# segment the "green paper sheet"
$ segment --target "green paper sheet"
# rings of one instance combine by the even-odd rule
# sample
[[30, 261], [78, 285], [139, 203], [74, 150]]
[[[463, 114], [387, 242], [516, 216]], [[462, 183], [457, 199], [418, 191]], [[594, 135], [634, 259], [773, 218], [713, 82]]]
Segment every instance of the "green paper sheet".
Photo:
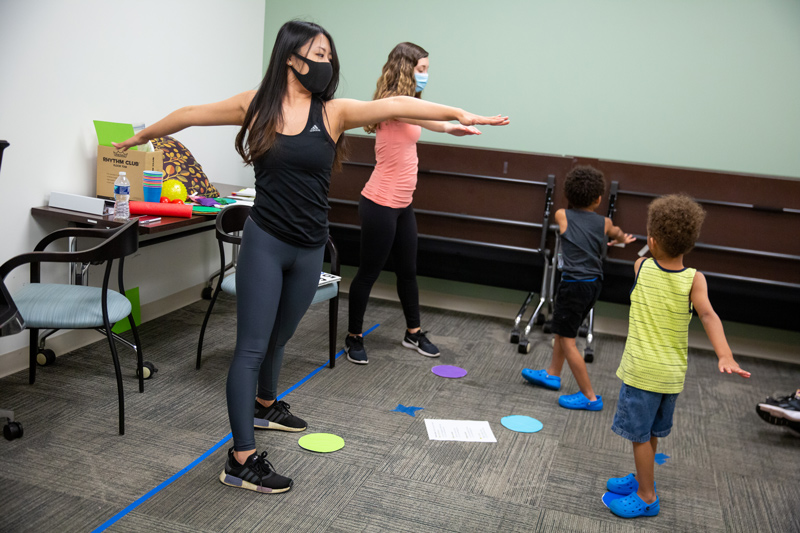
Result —
[[[109, 122], [94, 120], [94, 124], [99, 145], [112, 147], [112, 142], [120, 143], [134, 136], [133, 126], [130, 124]], [[137, 146], [132, 146], [130, 150], [137, 150]]]
[[[137, 287], [125, 291], [126, 298], [131, 302], [132, 308], [132, 313], [134, 320], [134, 322], [138, 327], [141, 323], [141, 312], [140, 305], [139, 288]], [[131, 329], [130, 324], [127, 318], [124, 318], [118, 322], [111, 328], [113, 333], [120, 334]]]

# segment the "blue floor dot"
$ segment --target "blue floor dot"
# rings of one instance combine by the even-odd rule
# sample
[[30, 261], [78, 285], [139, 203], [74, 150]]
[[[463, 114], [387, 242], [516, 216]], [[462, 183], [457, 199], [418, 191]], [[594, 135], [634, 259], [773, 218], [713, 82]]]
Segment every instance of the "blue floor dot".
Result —
[[525, 433], [534, 433], [539, 431], [543, 428], [543, 424], [538, 420], [528, 416], [520, 415], [512, 415], [501, 418], [501, 422], [503, 426], [513, 431]]

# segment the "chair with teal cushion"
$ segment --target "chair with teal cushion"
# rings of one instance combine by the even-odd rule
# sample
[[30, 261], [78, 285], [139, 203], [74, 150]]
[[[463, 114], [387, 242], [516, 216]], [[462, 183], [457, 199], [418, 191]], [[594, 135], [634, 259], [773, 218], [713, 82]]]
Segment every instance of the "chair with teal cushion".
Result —
[[[230, 274], [231, 265], [227, 265], [224, 247], [224, 243], [229, 243], [234, 246], [234, 252], [241, 242], [241, 232], [250, 212], [250, 207], [243, 205], [231, 205], [223, 209], [219, 214], [216, 221], [216, 234], [219, 246], [221, 265], [218, 281], [212, 295], [201, 329], [198, 346], [196, 368], [201, 368], [203, 341], [206, 328], [212, 311], [220, 291], [236, 296], [235, 272]], [[331, 369], [335, 366], [336, 340], [338, 321], [339, 282], [334, 282], [325, 285], [319, 286], [311, 305], [325, 301], [329, 301], [329, 365]], [[331, 273], [337, 276], [341, 273], [337, 250], [330, 236], [326, 245], [326, 253], [330, 259]]]
[[[133, 319], [131, 302], [124, 296], [123, 272], [124, 258], [138, 250], [138, 220], [134, 219], [119, 227], [104, 229], [66, 228], [50, 233], [39, 242], [32, 253], [21, 254], [6, 261], [0, 268], [0, 280], [5, 280], [6, 276], [16, 268], [26, 264], [30, 264], [30, 282], [8, 297], [15, 306], [26, 330], [30, 330], [29, 357], [29, 383], [34, 384], [36, 376], [37, 357], [44, 346], [39, 330], [47, 330], [44, 337], [60, 329], [95, 329], [106, 335], [109, 343], [117, 382], [119, 409], [119, 433], [124, 435], [124, 398], [120, 365], [114, 338], [111, 329], [115, 323], [127, 317], [134, 337], [137, 354], [137, 372], [139, 379], [139, 391], [143, 393], [144, 383], [142, 352], [137, 329]], [[41, 283], [40, 268], [41, 263], [72, 263], [105, 265], [102, 287], [48, 283]], [[103, 241], [85, 250], [66, 252], [56, 252], [44, 251], [51, 243], [68, 237]], [[117, 271], [118, 277], [119, 293], [109, 288], [114, 259], [119, 259]], [[4, 281], [2, 287], [6, 291]]]

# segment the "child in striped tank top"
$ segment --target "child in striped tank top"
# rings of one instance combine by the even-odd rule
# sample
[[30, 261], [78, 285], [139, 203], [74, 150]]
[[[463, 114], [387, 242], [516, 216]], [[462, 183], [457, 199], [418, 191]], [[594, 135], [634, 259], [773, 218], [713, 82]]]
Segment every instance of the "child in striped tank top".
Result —
[[653, 258], [640, 258], [634, 265], [636, 276], [631, 294], [628, 337], [617, 375], [623, 381], [612, 430], [633, 443], [636, 474], [607, 480], [608, 492], [623, 496], [607, 503], [613, 514], [626, 518], [658, 515], [660, 504], [654, 483], [654, 462], [659, 438], [669, 435], [676, 400], [684, 385], [688, 352], [688, 328], [693, 309], [697, 312], [717, 356], [719, 372], [749, 377], [750, 373], [740, 368], [734, 359], [723, 330], [722, 323], [709, 302], [706, 279], [702, 273], [683, 265], [683, 256], [691, 250], [697, 240], [705, 214], [700, 205], [685, 195], [671, 195], [655, 199], [648, 208], [647, 243]]

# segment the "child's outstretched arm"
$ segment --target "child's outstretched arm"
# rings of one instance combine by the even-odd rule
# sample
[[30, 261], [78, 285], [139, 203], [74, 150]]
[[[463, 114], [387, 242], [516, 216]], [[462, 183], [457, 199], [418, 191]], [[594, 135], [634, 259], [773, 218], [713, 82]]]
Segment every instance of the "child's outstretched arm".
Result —
[[634, 236], [625, 232], [618, 226], [614, 225], [610, 218], [606, 217], [605, 220], [605, 234], [613, 240], [608, 243], [609, 246], [616, 244], [625, 244], [633, 242], [636, 240]]
[[718, 358], [718, 367], [721, 373], [735, 373], [745, 378], [749, 378], [751, 374], [739, 367], [734, 358], [726, 339], [721, 321], [713, 309], [709, 300], [707, 284], [705, 277], [701, 272], [696, 272], [694, 278], [690, 296], [692, 304], [697, 312], [714, 350]]

